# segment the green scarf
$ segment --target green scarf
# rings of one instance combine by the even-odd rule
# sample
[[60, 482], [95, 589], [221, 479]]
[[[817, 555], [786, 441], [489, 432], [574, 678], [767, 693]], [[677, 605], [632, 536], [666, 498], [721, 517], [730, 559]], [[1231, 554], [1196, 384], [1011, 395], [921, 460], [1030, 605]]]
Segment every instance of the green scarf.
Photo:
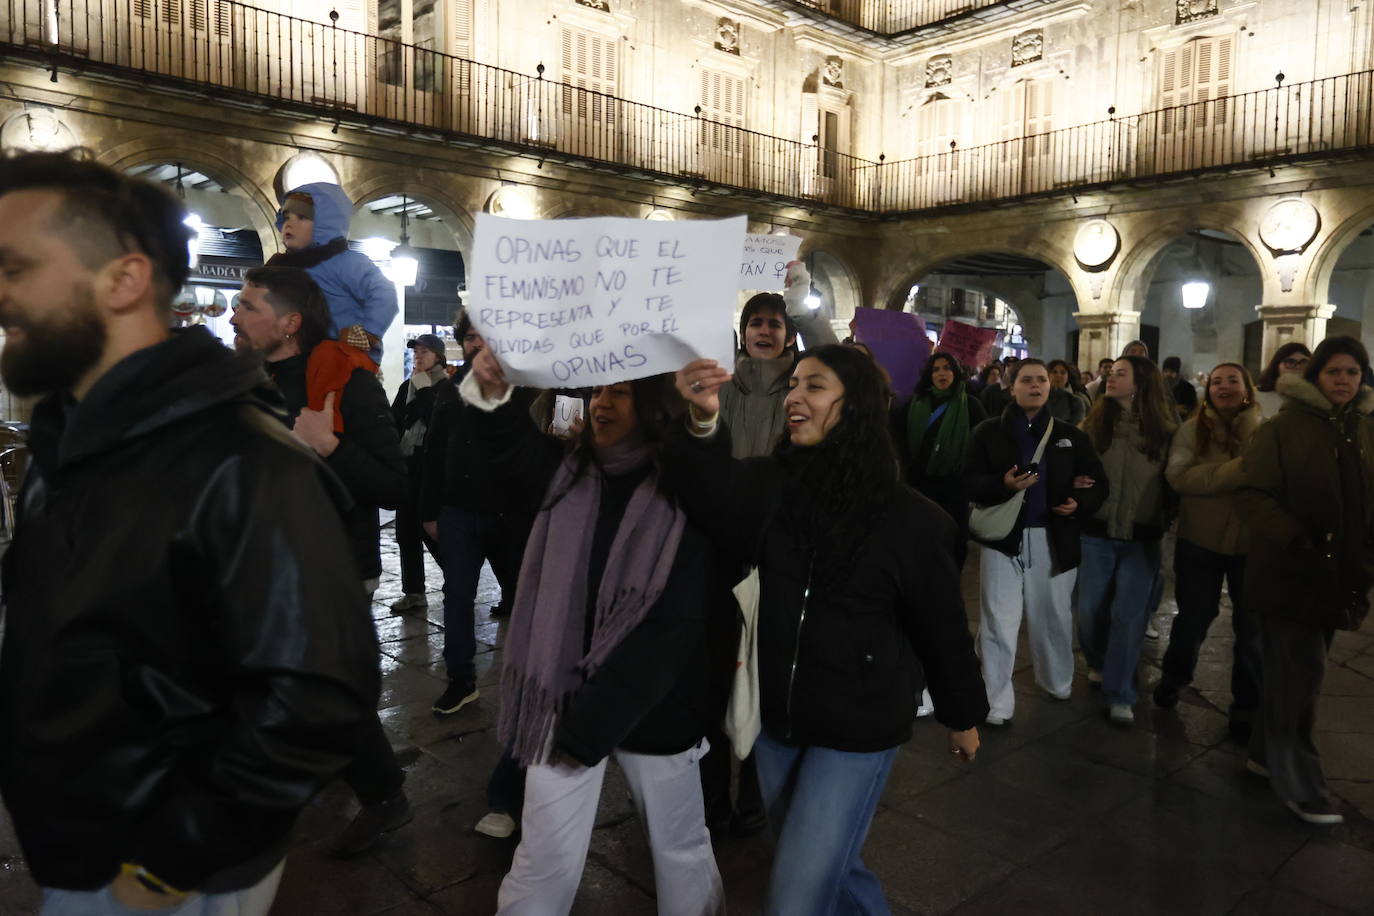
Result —
[[943, 392], [933, 388], [922, 397], [913, 398], [908, 409], [907, 436], [911, 462], [919, 460], [922, 445], [929, 430], [931, 416], [943, 402], [947, 406], [935, 434], [935, 442], [925, 470], [928, 477], [943, 477], [963, 473], [970, 436], [967, 400], [963, 383], [959, 381]]

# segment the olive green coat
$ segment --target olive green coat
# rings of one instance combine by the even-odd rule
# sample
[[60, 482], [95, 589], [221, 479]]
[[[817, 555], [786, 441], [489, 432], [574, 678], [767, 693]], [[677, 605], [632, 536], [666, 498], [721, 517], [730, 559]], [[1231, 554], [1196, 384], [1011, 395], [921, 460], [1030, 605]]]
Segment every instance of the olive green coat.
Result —
[[1245, 601], [1260, 613], [1318, 617], [1335, 607], [1368, 607], [1367, 591], [1374, 578], [1374, 421], [1367, 415], [1374, 410], [1374, 389], [1364, 386], [1351, 409], [1337, 411], [1312, 383], [1293, 375], [1280, 377], [1277, 389], [1284, 399], [1278, 416], [1258, 427], [1243, 459], [1243, 480], [1235, 496], [1236, 508], [1252, 537], [1245, 579]]

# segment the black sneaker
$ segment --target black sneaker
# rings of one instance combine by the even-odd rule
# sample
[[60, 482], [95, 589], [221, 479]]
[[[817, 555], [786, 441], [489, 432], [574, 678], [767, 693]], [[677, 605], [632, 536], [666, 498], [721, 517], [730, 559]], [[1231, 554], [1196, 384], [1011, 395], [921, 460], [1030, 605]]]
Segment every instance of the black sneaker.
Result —
[[509, 617], [511, 610], [510, 606], [503, 600], [503, 601], [491, 607], [489, 611], [489, 616], [493, 618], [504, 618]]
[[1180, 687], [1161, 681], [1155, 688], [1153, 692], [1153, 703], [1161, 709], [1172, 709], [1178, 704], [1180, 697]]
[[413, 812], [405, 795], [403, 791], [392, 798], [380, 803], [363, 807], [331, 847], [330, 854], [337, 858], [350, 858], [358, 855], [373, 847], [384, 835], [399, 828], [413, 819]]
[[479, 698], [479, 690], [473, 682], [465, 684], [450, 681], [448, 687], [444, 692], [434, 703], [432, 708], [435, 713], [446, 715], [455, 713]]

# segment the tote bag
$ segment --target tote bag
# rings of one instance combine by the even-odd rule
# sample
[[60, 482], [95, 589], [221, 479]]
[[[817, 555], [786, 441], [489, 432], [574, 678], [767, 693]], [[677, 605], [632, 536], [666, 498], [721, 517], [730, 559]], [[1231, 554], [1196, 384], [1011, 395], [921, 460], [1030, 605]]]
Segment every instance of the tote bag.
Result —
[[748, 756], [761, 730], [757, 640], [760, 584], [758, 569], [756, 565], [733, 590], [741, 609], [743, 620], [736, 666], [723, 729], [737, 758], [742, 760]]
[[[1001, 541], [1009, 535], [1013, 529], [1025, 500], [1026, 490], [1022, 488], [1004, 502], [989, 506], [975, 506], [970, 513], [969, 529], [974, 538], [987, 542]], [[1033, 455], [1033, 462], [1038, 465], [1042, 458], [1054, 425], [1054, 420], [1050, 417], [1043, 435]]]

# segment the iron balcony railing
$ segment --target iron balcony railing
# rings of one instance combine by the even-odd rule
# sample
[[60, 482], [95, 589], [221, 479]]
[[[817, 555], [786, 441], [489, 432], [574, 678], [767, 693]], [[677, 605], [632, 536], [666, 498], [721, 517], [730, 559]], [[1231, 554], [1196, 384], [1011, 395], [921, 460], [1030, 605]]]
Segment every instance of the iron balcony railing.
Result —
[[7, 57], [24, 54], [51, 67], [136, 79], [183, 89], [189, 85], [216, 97], [297, 110], [568, 161], [607, 165], [660, 180], [751, 192], [786, 201], [828, 205], [866, 214], [898, 214], [1064, 193], [1076, 189], [1359, 151], [1374, 144], [1374, 71], [1349, 74], [1167, 108], [979, 146], [950, 145], [948, 151], [877, 163], [812, 143], [770, 136], [705, 117], [646, 105], [563, 82], [533, 76], [225, 0], [0, 0], [0, 41]]
[[817, 11], [831, 17], [883, 35], [892, 35], [961, 16], [977, 10], [1004, 4], [1008, 0], [789, 0], [792, 4]]
[[605, 162], [682, 181], [749, 189], [778, 197], [872, 211], [871, 191], [853, 183], [866, 178], [863, 160], [813, 144], [769, 136], [700, 116], [667, 110], [550, 79], [523, 74], [426, 49], [252, 7], [232, 0], [0, 0], [0, 41], [33, 54], [56, 68], [113, 69], [209, 86], [217, 95], [240, 95], [302, 106], [339, 118], [356, 118], [489, 141], [545, 156]]
[[880, 212], [906, 212], [1048, 195], [1113, 184], [1354, 153], [1374, 146], [1374, 71], [1365, 71], [1192, 103], [964, 149], [951, 142], [950, 151], [893, 162], [859, 166], [871, 176], [855, 182], [869, 188]]

